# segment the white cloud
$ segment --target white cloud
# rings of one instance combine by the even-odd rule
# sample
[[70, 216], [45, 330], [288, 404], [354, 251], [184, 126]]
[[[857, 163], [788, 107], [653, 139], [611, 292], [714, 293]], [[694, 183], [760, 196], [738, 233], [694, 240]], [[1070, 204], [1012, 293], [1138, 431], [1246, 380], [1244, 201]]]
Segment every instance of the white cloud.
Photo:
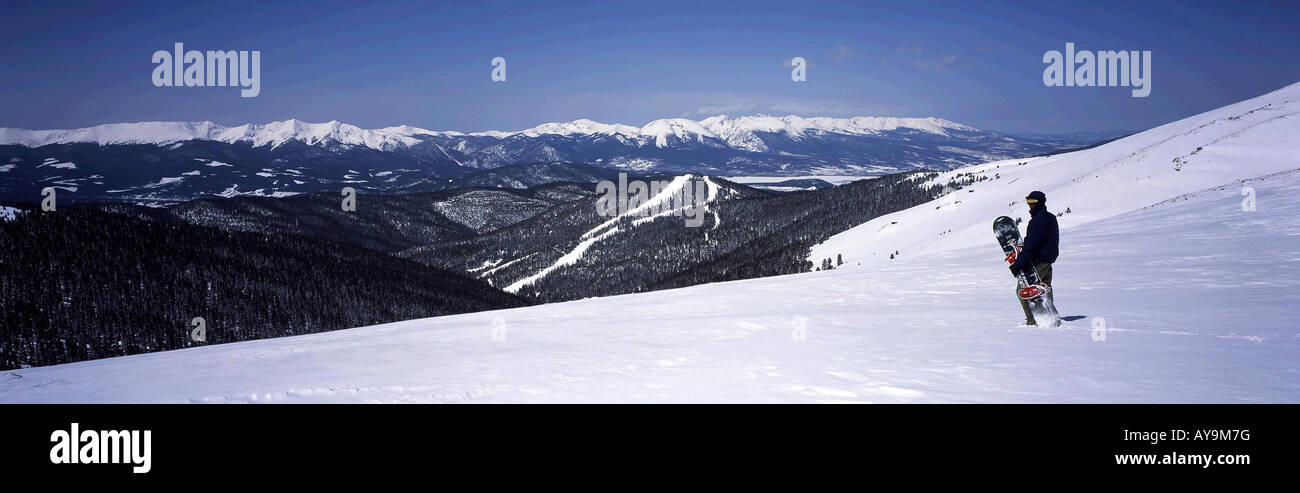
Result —
[[851, 116], [901, 116], [900, 108], [890, 108], [879, 106], [808, 99], [775, 98], [754, 96], [714, 102], [697, 106], [696, 108], [681, 115], [682, 117], [699, 118], [723, 114], [734, 116], [743, 116], [760, 114], [781, 115], [791, 114], [805, 117], [820, 116], [846, 117]]
[[758, 110], [758, 105], [751, 103], [736, 103], [734, 104], [708, 105], [701, 105], [691, 112], [688, 115], [709, 115], [750, 112]]
[[839, 61], [846, 60], [860, 56], [860, 54], [853, 43], [834, 45], [827, 53], [827, 56], [834, 61]]
[[903, 55], [914, 68], [941, 74], [953, 68], [960, 58], [960, 54], [952, 51], [940, 51], [928, 48], [923, 43], [919, 42], [913, 45], [899, 47], [898, 52]]

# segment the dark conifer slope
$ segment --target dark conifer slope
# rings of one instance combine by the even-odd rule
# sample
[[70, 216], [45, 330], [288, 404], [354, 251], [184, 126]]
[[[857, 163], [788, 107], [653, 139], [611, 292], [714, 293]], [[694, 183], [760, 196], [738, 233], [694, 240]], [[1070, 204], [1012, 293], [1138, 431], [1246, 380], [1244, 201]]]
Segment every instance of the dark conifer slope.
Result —
[[550, 209], [557, 205], [594, 194], [594, 186], [586, 184], [555, 183], [526, 189], [494, 188], [463, 188], [443, 191], [401, 194], [358, 194], [354, 211], [342, 211], [340, 193], [322, 192], [279, 198], [243, 196], [231, 198], [202, 198], [163, 208], [155, 208], [119, 203], [105, 203], [92, 205], [105, 210], [147, 219], [170, 219], [232, 231], [297, 234], [325, 240], [348, 243], [383, 252], [395, 252], [417, 246], [464, 239], [518, 222]]
[[418, 318], [527, 305], [525, 301], [463, 275], [354, 246], [293, 235], [225, 231], [164, 219], [145, 220], [88, 208], [61, 207], [55, 212], [28, 212], [0, 225], [0, 369], [54, 364], [186, 347], [195, 344], [189, 340], [190, 322], [196, 316], [205, 318], [208, 344], [302, 334]]
[[[777, 194], [714, 178], [726, 191], [718, 194], [726, 198], [711, 205], [702, 227], [684, 228], [681, 217], [666, 217], [632, 227], [632, 219], [621, 219], [620, 232], [590, 245], [575, 263], [554, 268], [548, 275], [520, 290], [519, 294], [547, 302], [638, 292], [712, 282], [803, 272], [819, 268], [806, 260], [810, 247], [836, 234], [875, 217], [931, 200], [940, 192], [936, 187], [922, 187], [916, 173], [904, 173], [813, 191]], [[583, 234], [609, 219], [595, 214], [595, 196], [563, 204], [518, 223], [466, 239], [435, 243], [399, 252], [401, 256], [454, 270], [472, 271], [502, 288], [551, 266], [583, 241]]]

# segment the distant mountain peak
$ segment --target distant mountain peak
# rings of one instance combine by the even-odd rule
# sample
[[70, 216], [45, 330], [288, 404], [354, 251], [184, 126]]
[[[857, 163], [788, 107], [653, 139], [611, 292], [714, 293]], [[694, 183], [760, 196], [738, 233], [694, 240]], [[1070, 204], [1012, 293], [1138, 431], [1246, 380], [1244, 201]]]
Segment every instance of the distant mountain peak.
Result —
[[691, 142], [706, 143], [706, 138], [713, 139], [719, 138], [699, 122], [683, 118], [668, 118], [651, 121], [639, 129], [640, 136], [653, 139], [655, 146], [660, 148], [667, 147], [670, 143], [668, 137], [672, 137], [682, 142]]
[[637, 136], [638, 128], [629, 125], [613, 124], [607, 124], [587, 119], [579, 119], [568, 122], [545, 123], [516, 133], [532, 137], [543, 135], [567, 135], [620, 134], [631, 137]]

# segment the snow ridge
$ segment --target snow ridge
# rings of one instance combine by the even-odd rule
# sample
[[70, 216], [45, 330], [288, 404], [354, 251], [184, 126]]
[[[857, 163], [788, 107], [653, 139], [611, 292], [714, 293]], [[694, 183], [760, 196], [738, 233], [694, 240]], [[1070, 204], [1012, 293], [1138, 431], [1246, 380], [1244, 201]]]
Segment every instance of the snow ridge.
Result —
[[851, 135], [875, 135], [885, 132], [907, 129], [950, 137], [950, 131], [978, 131], [971, 127], [939, 118], [858, 117], [846, 118], [813, 117], [807, 118], [792, 115], [781, 117], [762, 115], [739, 117], [720, 115], [703, 119], [700, 124], [713, 134], [727, 141], [729, 145], [758, 152], [768, 149], [756, 133], [776, 133], [798, 140], [811, 133], [833, 133]]
[[270, 145], [273, 149], [293, 139], [310, 145], [332, 143], [370, 147], [379, 151], [414, 145], [422, 141], [411, 136], [430, 133], [429, 131], [412, 127], [368, 130], [335, 121], [323, 123], [309, 123], [292, 119], [264, 124], [247, 124], [234, 127], [226, 127], [210, 122], [154, 122], [106, 124], [87, 128], [64, 130], [30, 130], [0, 127], [0, 145], [20, 145], [36, 147], [52, 144], [89, 143], [104, 145], [152, 144], [162, 145], [191, 140], [207, 140], [231, 143], [249, 142], [256, 147]]
[[970, 127], [939, 118], [858, 117], [851, 118], [801, 117], [792, 115], [778, 118], [763, 115], [733, 118], [722, 115], [696, 121], [684, 118], [657, 119], [639, 127], [621, 124], [608, 124], [586, 119], [547, 123], [515, 132], [489, 131], [467, 133], [452, 131], [435, 131], [407, 125], [367, 129], [336, 121], [309, 123], [295, 119], [259, 124], [250, 124], [228, 127], [211, 122], [159, 122], [113, 123], [78, 129], [34, 130], [15, 128], [0, 128], [0, 145], [18, 145], [36, 147], [53, 144], [90, 143], [101, 145], [121, 145], [144, 144], [163, 145], [192, 140], [210, 140], [230, 143], [248, 142], [257, 147], [269, 145], [273, 148], [290, 141], [298, 141], [309, 145], [336, 144], [368, 147], [379, 151], [413, 146], [425, 141], [419, 136], [484, 137], [503, 139], [519, 136], [535, 138], [548, 135], [563, 136], [614, 136], [661, 148], [670, 146], [673, 139], [718, 147], [724, 144], [752, 150], [766, 149], [755, 132], [778, 133], [797, 139], [812, 131], [856, 135], [866, 135], [901, 129], [909, 129], [942, 135], [954, 130], [973, 131]]

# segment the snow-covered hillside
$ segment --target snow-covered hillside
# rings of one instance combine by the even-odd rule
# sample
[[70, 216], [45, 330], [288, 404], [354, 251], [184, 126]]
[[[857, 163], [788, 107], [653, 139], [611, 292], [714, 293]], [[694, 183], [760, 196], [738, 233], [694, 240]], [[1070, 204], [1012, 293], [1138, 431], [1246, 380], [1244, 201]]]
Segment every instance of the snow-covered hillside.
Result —
[[[1058, 221], [1063, 231], [1128, 212], [1187, 193], [1300, 167], [1300, 84], [1295, 84], [1268, 94], [1168, 124], [1091, 149], [1048, 157], [1002, 161], [956, 169], [939, 175], [930, 182], [943, 186], [956, 180], [961, 188], [935, 202], [881, 217], [833, 237], [813, 249], [809, 259], [816, 261], [842, 254], [851, 267], [889, 261], [889, 253], [898, 252], [901, 258], [923, 258], [934, 253], [990, 243], [992, 219], [1004, 215], [1029, 220], [1023, 197], [1033, 190], [1046, 192], [1048, 209], [1062, 215]], [[1067, 238], [1062, 240], [1062, 255], [1066, 260], [1080, 246]]]
[[[0, 372], [0, 402], [1151, 402], [1300, 402], [1300, 239], [1300, 173], [1288, 173], [1204, 191], [1069, 231], [1070, 254], [1058, 264], [1057, 299], [1064, 316], [1087, 316], [1055, 328], [1017, 328], [1021, 311], [1013, 297], [1013, 283], [993, 245], [935, 254], [923, 261], [900, 261], [866, 269], [843, 269], [473, 314], [417, 320], [326, 333]], [[1257, 189], [1260, 209], [1252, 213], [1240, 211], [1240, 185]]]
[[[232, 344], [0, 373], [0, 402], [550, 402], [561, 401], [856, 402], [1300, 402], [1300, 238], [1300, 172], [1286, 172], [1204, 190], [1069, 230], [1067, 258], [1057, 264], [1057, 301], [1065, 316], [1087, 316], [1058, 328], [1018, 328], [1019, 309], [1012, 296], [1012, 283], [991, 243], [934, 254], [920, 260], [902, 259], [870, 269], [845, 269], [492, 312], [403, 322], [306, 336]], [[1256, 190], [1257, 211], [1241, 210], [1242, 187]]]

